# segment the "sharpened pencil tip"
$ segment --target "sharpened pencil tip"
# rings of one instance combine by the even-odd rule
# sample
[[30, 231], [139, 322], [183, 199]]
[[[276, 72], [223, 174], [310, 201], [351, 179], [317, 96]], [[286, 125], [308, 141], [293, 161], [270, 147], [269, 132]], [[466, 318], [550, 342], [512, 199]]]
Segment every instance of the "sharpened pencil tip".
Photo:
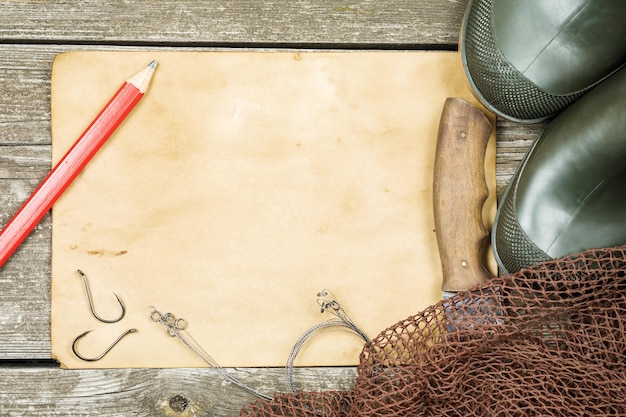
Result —
[[131, 84], [132, 84], [136, 87], [143, 93], [147, 90], [151, 79], [157, 65], [157, 61], [153, 60], [151, 63], [126, 81]]

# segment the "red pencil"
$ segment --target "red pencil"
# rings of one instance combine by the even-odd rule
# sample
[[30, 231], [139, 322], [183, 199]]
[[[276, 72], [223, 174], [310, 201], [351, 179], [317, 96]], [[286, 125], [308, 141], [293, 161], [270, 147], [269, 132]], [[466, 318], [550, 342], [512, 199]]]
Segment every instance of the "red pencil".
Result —
[[90, 160], [97, 152], [143, 96], [149, 84], [156, 66], [156, 61], [152, 61], [148, 66], [127, 80], [59, 162], [55, 166], [2, 230], [0, 234], [0, 269], [32, 230], [52, 207], [55, 202], [68, 187]]

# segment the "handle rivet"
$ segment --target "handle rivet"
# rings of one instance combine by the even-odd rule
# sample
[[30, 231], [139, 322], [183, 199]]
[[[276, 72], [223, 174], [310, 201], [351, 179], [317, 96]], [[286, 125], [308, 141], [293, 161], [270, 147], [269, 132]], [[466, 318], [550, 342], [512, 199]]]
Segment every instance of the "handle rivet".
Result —
[[466, 136], [466, 132], [462, 131], [460, 133], [460, 137], [463, 138], [467, 137]]
[[461, 262], [461, 266], [464, 268], [466, 268], [468, 264], [466, 260], [462, 260]]

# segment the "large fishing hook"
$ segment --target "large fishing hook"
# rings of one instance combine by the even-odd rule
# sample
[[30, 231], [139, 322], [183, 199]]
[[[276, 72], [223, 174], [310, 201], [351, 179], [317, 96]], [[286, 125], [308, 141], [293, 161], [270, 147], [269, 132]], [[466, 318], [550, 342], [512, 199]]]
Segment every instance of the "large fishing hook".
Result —
[[118, 318], [114, 319], [104, 319], [99, 316], [96, 312], [94, 306], [90, 290], [88, 281], [86, 275], [80, 270], [76, 271], [79, 273], [83, 280], [86, 294], [88, 299], [89, 306], [94, 317], [100, 321], [104, 323], [114, 323], [120, 321], [124, 317], [125, 313], [125, 307], [122, 301], [117, 294], [113, 293], [117, 300], [122, 310], [121, 314]]
[[72, 346], [72, 350], [75, 355], [80, 359], [84, 361], [88, 361], [90, 362], [97, 361], [103, 358], [121, 339], [130, 333], [134, 333], [138, 330], [134, 328], [127, 330], [118, 337], [104, 352], [97, 356], [93, 358], [88, 358], [83, 356], [77, 352], [76, 347], [77, 342], [93, 330], [86, 331], [74, 339]]

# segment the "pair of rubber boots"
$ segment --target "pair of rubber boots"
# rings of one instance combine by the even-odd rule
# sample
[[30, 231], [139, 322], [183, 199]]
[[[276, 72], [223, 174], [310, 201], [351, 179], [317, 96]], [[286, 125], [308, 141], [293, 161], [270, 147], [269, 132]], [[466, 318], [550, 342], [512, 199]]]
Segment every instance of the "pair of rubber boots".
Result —
[[626, 242], [626, 0], [470, 0], [463, 23], [460, 44], [465, 69], [470, 85], [483, 104], [501, 117], [522, 123], [534, 123], [552, 118], [529, 149], [501, 199], [492, 232], [492, 247], [502, 273], [512, 273], [540, 262], [562, 257], [588, 249], [618, 246]]

